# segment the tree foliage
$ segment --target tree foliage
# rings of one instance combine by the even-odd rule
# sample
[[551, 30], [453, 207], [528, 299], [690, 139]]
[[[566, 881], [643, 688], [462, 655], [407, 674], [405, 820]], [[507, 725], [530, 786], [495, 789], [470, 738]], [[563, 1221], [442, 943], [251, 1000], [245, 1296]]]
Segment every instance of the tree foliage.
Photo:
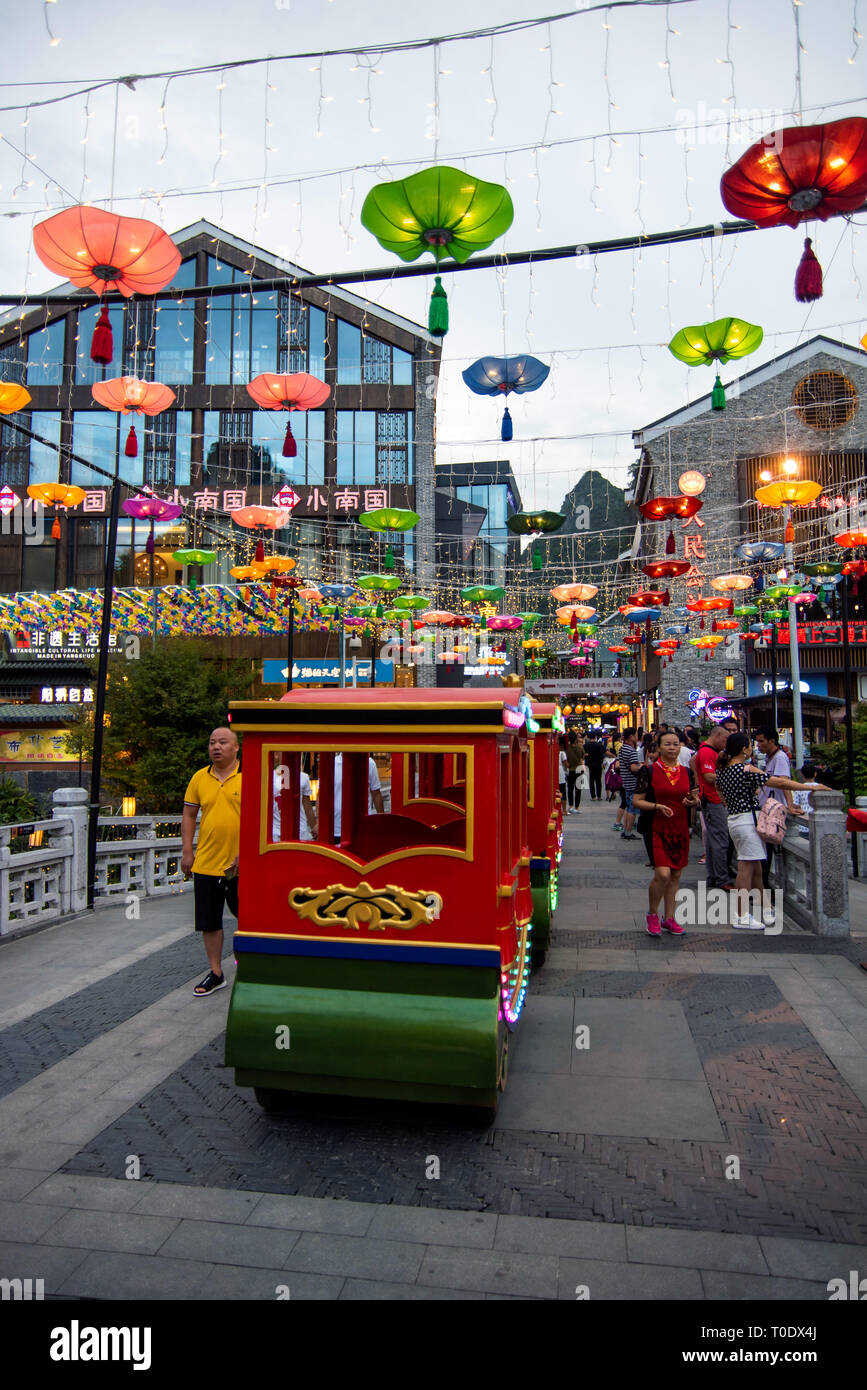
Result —
[[22, 787], [11, 778], [3, 777], [0, 780], [0, 824], [6, 825], [24, 823], [39, 819], [39, 807], [36, 797]]
[[[213, 728], [226, 725], [229, 699], [244, 697], [255, 678], [248, 660], [221, 660], [218, 648], [204, 642], [181, 639], [160, 644], [153, 652], [143, 651], [138, 660], [113, 660], [110, 664], [106, 700], [107, 723], [104, 730], [102, 784], [106, 798], [135, 794], [139, 813], [157, 812], [180, 813], [185, 789], [193, 772], [208, 763], [207, 744]], [[85, 758], [90, 758], [93, 746], [92, 720], [70, 737], [76, 752], [80, 739]]]
[[[857, 705], [853, 713], [853, 743], [855, 796], [867, 795], [867, 703]], [[844, 727], [840, 726], [843, 737], [828, 745], [814, 745], [810, 756], [823, 758], [834, 773], [838, 788], [842, 790], [848, 799], [847, 752]]]

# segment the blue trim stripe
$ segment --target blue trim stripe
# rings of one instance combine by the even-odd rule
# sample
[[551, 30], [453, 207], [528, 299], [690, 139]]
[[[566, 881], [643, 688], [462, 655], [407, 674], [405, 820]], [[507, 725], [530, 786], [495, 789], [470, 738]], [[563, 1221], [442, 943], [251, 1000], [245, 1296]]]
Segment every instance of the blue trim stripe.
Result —
[[441, 964], [496, 968], [500, 967], [500, 953], [497, 948], [483, 949], [457, 949], [446, 947], [415, 947], [392, 943], [331, 942], [281, 938], [264, 935], [254, 937], [235, 935], [233, 944], [235, 953], [308, 956], [433, 964]]

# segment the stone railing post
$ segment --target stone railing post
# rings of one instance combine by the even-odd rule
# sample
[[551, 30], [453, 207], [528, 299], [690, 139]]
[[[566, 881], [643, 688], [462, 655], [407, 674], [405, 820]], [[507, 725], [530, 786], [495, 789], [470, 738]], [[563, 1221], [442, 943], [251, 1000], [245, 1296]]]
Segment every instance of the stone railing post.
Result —
[[11, 857], [10, 843], [11, 831], [8, 826], [2, 826], [0, 830], [0, 935], [5, 935], [9, 929], [9, 869]]
[[73, 851], [71, 865], [68, 911], [73, 912], [83, 911], [87, 905], [87, 840], [88, 818], [88, 791], [84, 788], [57, 788], [52, 795], [52, 819], [67, 818], [72, 824]]
[[156, 818], [139, 820], [136, 829], [136, 838], [153, 842], [144, 852], [143, 891], [146, 897], [153, 893], [155, 878], [156, 848]]
[[820, 936], [848, 937], [850, 933], [848, 899], [846, 822], [843, 793], [829, 789], [811, 792], [812, 813], [809, 818], [810, 840], [810, 886], [812, 897], [813, 930]]

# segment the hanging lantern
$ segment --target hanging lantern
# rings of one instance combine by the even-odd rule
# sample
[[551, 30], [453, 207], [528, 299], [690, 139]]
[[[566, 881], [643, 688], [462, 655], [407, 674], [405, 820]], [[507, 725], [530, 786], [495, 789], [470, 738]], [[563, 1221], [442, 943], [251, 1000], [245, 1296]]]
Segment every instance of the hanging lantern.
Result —
[[419, 523], [420, 515], [408, 509], [386, 507], [375, 510], [362, 512], [358, 518], [359, 524], [373, 531], [391, 531], [404, 532], [412, 529]]
[[133, 376], [126, 376], [95, 383], [91, 388], [93, 398], [104, 407], [121, 414], [135, 413], [151, 416], [161, 413], [175, 400], [175, 393], [167, 386], [158, 382], [146, 382]]
[[735, 550], [736, 557], [753, 563], [770, 561], [780, 558], [784, 552], [784, 545], [778, 542], [762, 541], [755, 542], [742, 542]]
[[505, 590], [499, 586], [473, 585], [460, 590], [460, 597], [465, 603], [478, 604], [495, 604], [505, 598]]
[[1, 382], [0, 387], [0, 415], [9, 415], [22, 409], [31, 402], [31, 396], [24, 386], [9, 382]]
[[273, 410], [298, 410], [305, 411], [320, 407], [331, 394], [331, 388], [324, 382], [306, 373], [282, 374], [264, 373], [255, 377], [246, 387], [247, 392], [261, 408]]
[[399, 576], [384, 574], [367, 574], [359, 577], [357, 581], [358, 587], [364, 590], [392, 591], [398, 589], [402, 582]]
[[646, 520], [661, 520], [676, 517], [682, 519], [692, 518], [702, 508], [703, 504], [700, 498], [683, 496], [659, 496], [638, 505], [638, 509]]
[[[830, 218], [860, 210], [867, 198], [867, 120], [859, 116], [819, 125], [787, 128], [755, 142], [721, 179], [721, 200], [733, 215], [751, 220], [763, 228], [784, 225], [796, 228], [804, 221]], [[822, 273], [808, 237], [795, 280], [795, 297], [803, 303], [820, 298], [822, 293]]]
[[562, 526], [566, 515], [549, 511], [528, 512], [518, 511], [507, 517], [506, 522], [507, 527], [514, 535], [529, 535], [554, 532]]
[[[435, 166], [400, 180], [378, 185], [367, 193], [360, 215], [362, 225], [373, 234], [383, 248], [396, 254], [406, 263], [429, 251], [438, 263], [447, 256], [462, 265], [473, 252], [487, 248], [511, 226], [514, 214], [511, 196], [501, 185], [486, 182], [449, 166]], [[428, 327], [432, 335], [442, 337], [448, 330], [448, 307], [445, 291], [437, 275], [431, 301]]]
[[586, 602], [594, 598], [598, 592], [598, 586], [585, 583], [572, 583], [556, 586], [550, 590], [551, 596], [559, 602], [567, 603], [572, 602]]
[[[763, 336], [762, 328], [741, 319], [731, 317], [720, 319], [708, 324], [687, 327], [678, 331], [668, 345], [673, 355], [690, 366], [709, 365], [743, 357], [753, 352], [760, 346]], [[725, 393], [718, 373], [712, 392], [711, 407], [715, 410], [725, 409]]]
[[818, 498], [822, 491], [822, 484], [811, 480], [791, 479], [782, 479], [755, 489], [755, 497], [762, 505], [777, 508], [787, 505], [807, 505]]
[[711, 587], [720, 591], [726, 590], [741, 591], [751, 588], [754, 584], [751, 576], [743, 574], [726, 574], [710, 579]]
[[[76, 486], [56, 483], [29, 484], [27, 491], [30, 498], [44, 506], [53, 506], [57, 509], [65, 510], [80, 505], [85, 496], [84, 489]], [[60, 539], [61, 531], [59, 516], [55, 515], [51, 529], [51, 537], [56, 540]]]
[[665, 561], [650, 561], [642, 567], [642, 572], [653, 579], [682, 577], [692, 568], [692, 561], [665, 560]]
[[629, 603], [639, 608], [646, 607], [669, 606], [670, 597], [667, 591], [663, 590], [648, 589], [639, 591], [629, 597]]
[[[483, 357], [462, 372], [463, 381], [474, 394], [493, 396], [514, 392], [520, 394], [537, 390], [547, 378], [551, 369], [529, 354], [509, 357]], [[513, 438], [512, 420], [507, 408], [504, 414], [501, 432], [502, 441], [507, 442]]]
[[703, 474], [695, 470], [688, 470], [678, 477], [678, 487], [681, 493], [687, 496], [696, 496], [705, 490], [707, 479]]
[[92, 288], [98, 295], [116, 291], [127, 298], [134, 294], [154, 295], [172, 280], [181, 262], [181, 256], [170, 237], [152, 222], [117, 215], [109, 211], [90, 206], [76, 206], [65, 210], [37, 224], [33, 232], [34, 249], [42, 262], [51, 270], [66, 278], [79, 288]]

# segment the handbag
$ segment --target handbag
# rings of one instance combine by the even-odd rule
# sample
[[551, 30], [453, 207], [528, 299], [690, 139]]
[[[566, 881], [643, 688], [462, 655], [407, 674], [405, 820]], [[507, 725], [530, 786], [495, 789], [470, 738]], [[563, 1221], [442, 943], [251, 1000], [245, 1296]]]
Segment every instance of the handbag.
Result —
[[605, 776], [605, 786], [608, 791], [620, 791], [623, 785], [622, 778], [616, 762], [611, 764]]
[[784, 807], [774, 797], [769, 797], [761, 808], [756, 819], [754, 814], [756, 829], [759, 836], [766, 844], [780, 845], [785, 837], [787, 821], [787, 813]]

